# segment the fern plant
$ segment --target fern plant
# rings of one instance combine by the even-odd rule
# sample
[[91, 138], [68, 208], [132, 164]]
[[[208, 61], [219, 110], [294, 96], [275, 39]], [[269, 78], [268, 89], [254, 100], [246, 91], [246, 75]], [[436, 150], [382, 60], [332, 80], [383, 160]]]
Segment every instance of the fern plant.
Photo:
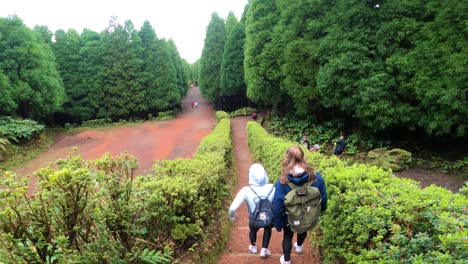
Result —
[[5, 137], [0, 134], [0, 150], [4, 152], [6, 152], [7, 151], [7, 147], [10, 143], [10, 141]]

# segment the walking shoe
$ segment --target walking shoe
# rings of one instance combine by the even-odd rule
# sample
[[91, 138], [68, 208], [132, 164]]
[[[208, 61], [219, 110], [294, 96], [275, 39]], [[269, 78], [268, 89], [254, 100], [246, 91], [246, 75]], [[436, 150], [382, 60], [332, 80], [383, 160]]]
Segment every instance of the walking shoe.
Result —
[[280, 263], [283, 264], [291, 264], [291, 261], [286, 261], [284, 260], [284, 256], [283, 254], [280, 258]]
[[254, 253], [252, 254], [257, 254], [257, 247], [253, 245], [249, 245], [249, 252]]
[[295, 249], [295, 251], [298, 253], [302, 253], [303, 249], [303, 246], [298, 246], [297, 242], [294, 243]]
[[262, 248], [260, 252], [260, 257], [265, 258], [271, 255], [271, 251], [266, 248]]

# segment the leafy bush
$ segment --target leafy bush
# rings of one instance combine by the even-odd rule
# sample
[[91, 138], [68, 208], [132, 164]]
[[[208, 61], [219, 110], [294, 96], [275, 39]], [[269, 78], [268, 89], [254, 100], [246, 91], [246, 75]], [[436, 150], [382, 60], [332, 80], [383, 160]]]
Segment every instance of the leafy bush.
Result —
[[256, 113], [256, 109], [251, 107], [243, 107], [245, 108], [241, 108], [234, 111], [229, 114], [231, 117], [232, 118], [239, 116], [251, 116], [255, 111]]
[[155, 165], [155, 176], [147, 176], [135, 177], [134, 171], [138, 166], [137, 160], [129, 154], [123, 153], [115, 157], [108, 154], [94, 161], [85, 161], [76, 154], [57, 162], [55, 168], [45, 168], [36, 172], [38, 180], [36, 189], [28, 192], [29, 184], [26, 180], [8, 172], [3, 175], [0, 186], [0, 259], [11, 263], [173, 263], [173, 251], [185, 252], [207, 235], [202, 231], [216, 221], [224, 199], [228, 194], [226, 181], [232, 153], [232, 144], [230, 138], [230, 120], [222, 120], [211, 134], [204, 138], [194, 159], [181, 159], [174, 161], [162, 161]]
[[[415, 181], [393, 177], [391, 173], [375, 166], [351, 165], [333, 156], [327, 157], [320, 154], [305, 152], [306, 158], [313, 167], [323, 175], [326, 183], [329, 199], [328, 209], [321, 218], [320, 228], [323, 234], [322, 246], [325, 263], [466, 263], [466, 239], [468, 232], [465, 228], [468, 223], [467, 210], [468, 198], [460, 194], [454, 194], [443, 188], [432, 186], [421, 190]], [[256, 159], [260, 160], [274, 180], [278, 179], [280, 172], [280, 163], [287, 148], [296, 143], [276, 138], [270, 135], [256, 122], [248, 122], [248, 143]]]
[[172, 119], [176, 116], [177, 112], [176, 110], [170, 110], [172, 111], [158, 112], [158, 115], [157, 120], [161, 121], [166, 120]]
[[91, 120], [83, 121], [82, 126], [91, 127], [101, 126], [103, 125], [112, 123], [112, 120], [108, 118], [103, 118], [101, 119], [95, 119]]
[[230, 116], [227, 112], [223, 111], [216, 111], [215, 113], [215, 117], [218, 122], [222, 119], [226, 118], [230, 118]]
[[11, 141], [16, 141], [31, 140], [35, 136], [39, 135], [40, 133], [44, 132], [46, 126], [36, 123], [38, 122], [28, 119], [15, 119], [11, 117], [0, 117], [0, 134], [2, 134]]

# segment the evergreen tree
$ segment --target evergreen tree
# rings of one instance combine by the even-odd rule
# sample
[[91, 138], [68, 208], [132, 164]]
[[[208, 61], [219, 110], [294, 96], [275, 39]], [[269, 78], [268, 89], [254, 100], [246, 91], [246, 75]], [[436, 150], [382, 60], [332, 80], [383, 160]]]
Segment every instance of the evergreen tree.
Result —
[[104, 33], [103, 43], [104, 47], [104, 56], [103, 60], [104, 66], [102, 82], [101, 105], [98, 113], [98, 117], [109, 117], [113, 119], [124, 118], [128, 118], [136, 116], [141, 116], [147, 112], [148, 108], [145, 103], [146, 94], [146, 90], [143, 85], [144, 81], [143, 70], [143, 63], [141, 59], [141, 40], [131, 21], [127, 21], [122, 25], [117, 23], [115, 19], [112, 19], [108, 28]]
[[247, 86], [247, 97], [256, 103], [273, 106], [274, 108], [278, 108], [284, 96], [280, 90], [280, 69], [278, 64], [278, 60], [281, 55], [276, 43], [272, 43], [273, 35], [273, 30], [278, 20], [279, 15], [276, 6], [275, 1], [261, 0], [254, 0], [250, 2], [245, 31], [246, 36], [244, 68], [245, 72], [245, 79]]
[[17, 107], [17, 105], [13, 97], [13, 87], [9, 84], [8, 77], [5, 75], [0, 71], [0, 95], [1, 93], [0, 100], [0, 115], [13, 115]]
[[[6, 83], [6, 90], [10, 91], [10, 96], [17, 107], [15, 112], [23, 118], [32, 118], [45, 121], [49, 121], [53, 113], [60, 108], [64, 99], [64, 90], [62, 82], [58, 72], [53, 53], [49, 44], [40, 39], [38, 35], [24, 25], [22, 21], [17, 17], [11, 17], [7, 18], [0, 18], [0, 33], [2, 37], [0, 39], [0, 70], [8, 79]], [[14, 103], [7, 103], [11, 107]]]
[[145, 81], [144, 85], [146, 89], [146, 104], [148, 107], [149, 112], [155, 113], [159, 111], [166, 111], [179, 104], [181, 99], [177, 85], [177, 79], [175, 67], [172, 62], [170, 53], [167, 49], [164, 40], [158, 40], [153, 28], [148, 21], [145, 21], [139, 33], [142, 40], [143, 51], [142, 56]]
[[230, 28], [224, 50], [223, 59], [221, 67], [221, 88], [220, 95], [223, 97], [224, 105], [229, 108], [229, 102], [234, 107], [237, 105], [246, 105], [247, 102], [246, 97], [246, 85], [244, 79], [244, 68], [243, 70], [244, 53], [245, 33], [243, 24], [236, 21], [234, 16], [232, 13], [227, 20], [226, 25], [234, 23], [229, 21], [234, 21], [235, 25], [226, 28]]
[[[219, 99], [220, 95], [220, 72], [224, 49], [226, 34], [223, 19], [220, 18], [217, 13], [213, 13], [207, 28], [204, 45], [200, 62], [200, 86], [203, 96], [209, 100], [214, 101]], [[216, 105], [220, 105], [218, 101]]]
[[80, 64], [82, 60], [80, 53], [81, 46], [80, 35], [75, 30], [71, 29], [66, 32], [62, 30], [57, 30], [55, 33], [55, 41], [52, 46], [61, 76], [64, 84], [67, 101], [63, 104], [64, 113], [68, 115], [72, 122], [79, 122], [88, 119], [93, 115], [89, 103], [89, 90], [81, 85], [83, 76], [80, 74]]
[[184, 71], [179, 53], [175, 44], [172, 40], [168, 40], [166, 44], [169, 52], [170, 52], [172, 62], [176, 70], [177, 82], [177, 86], [179, 90], [179, 93], [181, 97], [185, 96], [187, 92], [187, 83], [188, 85], [187, 77]]
[[76, 105], [74, 107], [75, 113], [79, 112], [79, 118], [82, 120], [89, 120], [95, 118], [99, 109], [103, 95], [102, 91], [103, 73], [104, 68], [103, 64], [103, 47], [102, 38], [100, 34], [85, 28], [80, 36], [81, 41], [79, 69], [78, 71], [80, 78], [80, 82], [78, 83], [76, 88], [83, 97], [76, 101]]

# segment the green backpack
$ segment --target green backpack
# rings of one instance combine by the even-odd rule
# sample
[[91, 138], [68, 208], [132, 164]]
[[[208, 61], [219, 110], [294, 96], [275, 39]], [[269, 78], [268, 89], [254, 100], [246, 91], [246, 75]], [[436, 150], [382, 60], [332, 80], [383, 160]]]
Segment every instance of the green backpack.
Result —
[[285, 197], [285, 205], [287, 212], [288, 223], [292, 231], [298, 233], [303, 233], [313, 229], [318, 222], [321, 211], [321, 194], [317, 187], [313, 187], [308, 184], [301, 186], [297, 186], [290, 182], [287, 183], [292, 189]]

